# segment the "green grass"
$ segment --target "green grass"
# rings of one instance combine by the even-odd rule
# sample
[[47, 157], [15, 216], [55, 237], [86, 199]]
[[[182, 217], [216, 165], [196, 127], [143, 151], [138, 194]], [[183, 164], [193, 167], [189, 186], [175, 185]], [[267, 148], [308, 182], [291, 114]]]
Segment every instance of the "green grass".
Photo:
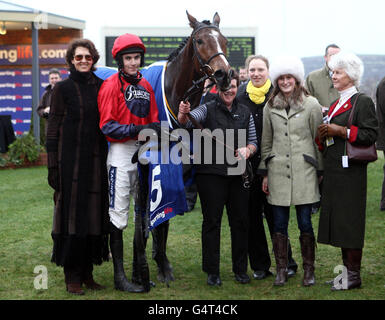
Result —
[[[221, 251], [221, 275], [223, 286], [215, 289], [206, 285], [206, 274], [201, 271], [201, 223], [202, 219], [199, 201], [194, 211], [178, 217], [171, 219], [168, 245], [168, 255], [173, 266], [176, 280], [168, 287], [156, 280], [156, 264], [151, 258], [151, 237], [148, 243], [148, 258], [152, 280], [157, 284], [148, 294], [133, 294], [116, 291], [113, 287], [113, 270], [111, 261], [94, 268], [94, 277], [100, 283], [106, 285], [108, 289], [98, 292], [86, 291], [86, 295], [79, 297], [67, 294], [65, 290], [63, 270], [50, 262], [52, 246], [51, 231], [53, 206], [52, 191], [47, 184], [47, 169], [43, 167], [20, 169], [0, 170], [0, 300], [38, 300], [42, 299], [79, 300], [141, 299], [146, 300], [186, 299], [193, 300], [291, 300], [298, 299], [321, 300], [376, 300], [385, 299], [385, 235], [385, 213], [379, 211], [379, 202], [381, 193], [383, 156], [377, 161], [369, 166], [366, 237], [362, 266], [363, 289], [344, 292], [331, 292], [329, 287], [322, 283], [335, 277], [333, 271], [335, 266], [341, 264], [340, 249], [319, 244], [316, 253], [316, 286], [308, 288], [301, 287], [301, 282], [303, 273], [295, 214], [291, 214], [289, 229], [293, 251], [293, 255], [299, 266], [298, 274], [282, 288], [273, 288], [273, 276], [260, 281], [252, 280], [250, 284], [242, 285], [235, 282], [231, 268], [231, 257], [228, 220], [225, 213], [222, 222]], [[127, 274], [131, 275], [133, 224], [131, 213], [129, 227], [124, 231], [125, 263]], [[44, 265], [48, 271], [48, 289], [34, 289], [34, 267]], [[313, 226], [317, 233], [319, 214], [313, 215]], [[271, 271], [275, 272], [275, 261], [271, 254], [272, 262]], [[271, 253], [271, 243], [269, 239], [269, 248]], [[265, 229], [268, 235], [266, 222]]]

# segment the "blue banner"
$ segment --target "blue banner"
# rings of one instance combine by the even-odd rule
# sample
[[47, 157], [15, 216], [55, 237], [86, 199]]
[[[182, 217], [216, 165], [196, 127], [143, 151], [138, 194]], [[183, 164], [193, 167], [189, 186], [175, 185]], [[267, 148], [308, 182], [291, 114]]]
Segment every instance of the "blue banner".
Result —
[[[29, 67], [28, 69], [0, 69], [0, 115], [11, 115], [13, 127], [16, 135], [21, 135], [28, 132], [31, 124], [32, 104], [32, 71]], [[44, 92], [47, 85], [49, 85], [48, 79], [48, 75], [50, 68], [40, 69], [40, 98]], [[62, 79], [65, 79], [68, 75], [67, 69], [59, 68], [62, 75]]]

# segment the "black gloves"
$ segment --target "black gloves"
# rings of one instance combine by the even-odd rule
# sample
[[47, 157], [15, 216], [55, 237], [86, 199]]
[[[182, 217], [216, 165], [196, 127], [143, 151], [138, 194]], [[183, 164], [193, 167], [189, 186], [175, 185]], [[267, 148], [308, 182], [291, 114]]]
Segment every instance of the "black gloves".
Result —
[[131, 137], [137, 136], [140, 132], [141, 131], [145, 129], [151, 129], [155, 131], [157, 133], [158, 137], [160, 137], [161, 131], [161, 126], [159, 122], [154, 122], [144, 125], [139, 125], [133, 126], [132, 131], [132, 135], [130, 134]]

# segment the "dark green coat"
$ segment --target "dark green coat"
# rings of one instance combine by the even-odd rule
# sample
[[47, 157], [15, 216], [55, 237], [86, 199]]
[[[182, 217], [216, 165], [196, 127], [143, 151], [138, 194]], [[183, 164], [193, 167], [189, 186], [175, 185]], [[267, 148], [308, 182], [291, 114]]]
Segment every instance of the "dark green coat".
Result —
[[[334, 137], [334, 145], [326, 147], [323, 153], [324, 161], [324, 174], [318, 235], [318, 242], [344, 248], [362, 248], [364, 245], [365, 223], [366, 200], [367, 190], [367, 164], [354, 164], [350, 163], [348, 168], [342, 168], [342, 158], [345, 148], [345, 140], [338, 137]], [[351, 142], [358, 144], [367, 145], [373, 144], [376, 141], [378, 129], [378, 122], [376, 117], [374, 104], [370, 97], [362, 94], [358, 99], [354, 112], [350, 137]], [[335, 115], [330, 122], [342, 126], [346, 126], [351, 111], [352, 105], [357, 97], [356, 93]], [[332, 106], [329, 112], [333, 110]]]

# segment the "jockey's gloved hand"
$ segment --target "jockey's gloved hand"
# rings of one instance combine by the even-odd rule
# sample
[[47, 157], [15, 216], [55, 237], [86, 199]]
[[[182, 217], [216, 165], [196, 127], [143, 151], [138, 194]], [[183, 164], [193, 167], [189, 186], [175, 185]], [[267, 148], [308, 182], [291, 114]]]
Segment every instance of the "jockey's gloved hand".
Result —
[[144, 125], [137, 125], [133, 128], [135, 135], [138, 135], [140, 131], [141, 131], [145, 129], [151, 129], [155, 131], [159, 138], [161, 134], [161, 126], [159, 122], [154, 122]]

